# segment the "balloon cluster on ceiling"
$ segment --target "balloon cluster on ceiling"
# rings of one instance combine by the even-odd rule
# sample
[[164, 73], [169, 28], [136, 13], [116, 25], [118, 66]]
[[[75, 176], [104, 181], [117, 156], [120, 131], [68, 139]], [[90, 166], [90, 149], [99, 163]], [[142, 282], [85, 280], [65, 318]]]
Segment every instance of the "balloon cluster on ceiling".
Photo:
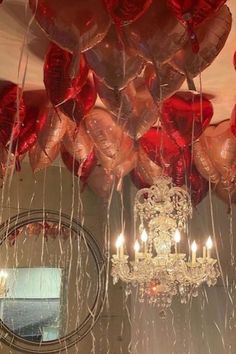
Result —
[[[107, 198], [114, 187], [120, 189], [123, 176], [130, 174], [137, 187], [149, 186], [159, 175], [169, 175], [177, 185], [190, 189], [194, 206], [198, 204], [207, 193], [210, 181], [214, 191], [227, 202], [236, 200], [236, 114], [234, 109], [231, 121], [226, 121], [216, 126], [208, 126], [214, 113], [210, 95], [196, 91], [193, 79], [212, 63], [224, 46], [231, 29], [232, 17], [225, 0], [188, 0], [86, 0], [29, 0], [29, 4], [38, 23], [51, 41], [45, 58], [44, 71], [45, 92], [23, 92], [13, 83], [2, 83], [0, 94], [0, 173], [3, 178], [9, 166], [17, 170], [25, 154], [29, 153], [30, 163], [34, 172], [49, 166], [60, 153], [67, 168], [102, 197]], [[185, 80], [188, 84], [189, 91], [179, 90]], [[231, 64], [236, 66], [236, 55]], [[103, 105], [97, 106], [98, 98]]]

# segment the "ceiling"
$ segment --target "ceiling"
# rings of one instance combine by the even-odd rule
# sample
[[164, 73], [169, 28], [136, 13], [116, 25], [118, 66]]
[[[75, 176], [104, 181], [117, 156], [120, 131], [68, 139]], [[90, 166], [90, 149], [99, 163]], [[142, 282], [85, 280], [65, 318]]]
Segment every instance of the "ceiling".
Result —
[[[1, 54], [0, 69], [0, 79], [7, 80], [18, 83], [21, 87], [25, 77], [25, 82], [24, 86], [26, 90], [34, 90], [44, 88], [43, 81], [43, 58], [47, 47], [48, 41], [35, 22], [29, 26], [31, 15], [27, 7], [27, 1], [23, 0], [5, 0], [0, 7], [0, 50]], [[202, 77], [203, 91], [214, 95], [213, 101], [215, 114], [212, 123], [216, 123], [229, 118], [233, 107], [236, 101], [236, 74], [232, 62], [233, 55], [236, 48], [236, 0], [228, 0], [227, 4], [230, 8], [233, 15], [233, 24], [231, 32], [227, 42], [224, 48], [213, 64], [202, 73]], [[196, 78], [195, 83], [199, 88], [199, 78]]]

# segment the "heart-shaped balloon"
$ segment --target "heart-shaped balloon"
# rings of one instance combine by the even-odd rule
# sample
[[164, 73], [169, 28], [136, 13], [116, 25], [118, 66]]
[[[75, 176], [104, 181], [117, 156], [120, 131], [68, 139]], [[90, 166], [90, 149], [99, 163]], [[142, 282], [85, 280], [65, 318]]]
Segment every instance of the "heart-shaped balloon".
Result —
[[113, 115], [113, 120], [133, 138], [137, 139], [141, 136], [157, 121], [158, 115], [158, 109], [146, 87], [143, 78], [138, 78], [127, 85], [125, 89], [118, 91], [111, 90], [103, 83], [96, 79], [95, 81], [98, 94], [104, 104]]
[[168, 63], [166, 63], [159, 66], [157, 72], [154, 66], [150, 64], [146, 66], [145, 73], [145, 80], [147, 87], [150, 92], [152, 96], [154, 101], [159, 104], [160, 102], [174, 94], [182, 85], [185, 80], [185, 75], [181, 73], [174, 68]]
[[74, 122], [78, 125], [85, 115], [89, 113], [89, 112], [93, 107], [96, 101], [97, 95], [97, 94], [93, 79], [89, 76], [88, 78], [81, 90], [75, 97], [69, 99], [58, 107], [60, 111], [64, 113], [67, 116]]
[[102, 81], [109, 87], [117, 90], [121, 89], [125, 87], [129, 81], [133, 80], [141, 71], [143, 67], [143, 59], [136, 54], [126, 50], [125, 44], [121, 45], [120, 39], [118, 36], [115, 26], [111, 26], [110, 30], [102, 42], [101, 42], [85, 53], [86, 59], [90, 67], [99, 78]]
[[95, 108], [85, 117], [84, 121], [86, 126], [87, 132], [94, 144], [96, 150], [96, 154], [100, 162], [104, 168], [114, 171], [115, 167], [124, 162], [126, 158], [133, 154], [134, 148], [132, 139], [124, 132], [122, 128], [117, 125], [114, 121], [110, 113], [103, 109], [99, 108]]
[[194, 26], [198, 25], [217, 11], [227, 0], [215, 0], [211, 1], [207, 0], [167, 0], [168, 4], [175, 14], [178, 19], [184, 24], [191, 22]]
[[231, 116], [230, 125], [231, 131], [236, 138], [236, 104], [235, 104], [233, 109], [232, 112]]
[[208, 154], [213, 164], [217, 170], [221, 175], [221, 180], [223, 179], [228, 182], [232, 181], [236, 179], [236, 140], [230, 129], [230, 123], [228, 120], [223, 122], [216, 126], [211, 126], [206, 129], [200, 140], [205, 147]]
[[221, 180], [221, 176], [219, 172], [213, 163], [208, 155], [206, 144], [204, 143], [204, 139], [200, 139], [202, 140], [197, 140], [193, 145], [193, 152], [194, 162], [196, 167], [198, 171], [205, 179], [210, 181], [212, 183], [217, 184]]
[[104, 0], [106, 7], [114, 22], [115, 23], [119, 26], [126, 25], [136, 20], [143, 15], [148, 8], [151, 4], [153, 0]]
[[153, 161], [158, 165], [162, 167], [167, 168], [172, 164], [177, 161], [181, 153], [180, 149], [178, 146], [165, 131], [159, 128], [151, 128], [148, 132], [143, 135], [139, 140], [140, 145], [152, 161]]
[[85, 184], [90, 174], [95, 167], [97, 162], [96, 157], [93, 151], [89, 153], [89, 154], [86, 159], [82, 162], [81, 163], [76, 160], [67, 152], [63, 146], [61, 148], [61, 156], [64, 163], [68, 170], [78, 177], [79, 177], [82, 182]]
[[29, 151], [29, 155], [30, 163], [33, 173], [39, 172], [39, 171], [44, 169], [50, 166], [57, 157], [59, 153], [60, 149], [60, 145], [61, 144], [57, 143], [53, 145], [49, 145], [48, 147], [44, 148], [41, 147], [37, 141], [31, 148]]
[[24, 91], [23, 95], [23, 99], [25, 104], [25, 117], [24, 121], [20, 125], [19, 133], [16, 139], [13, 139], [12, 143], [9, 147], [13, 153], [17, 158], [17, 160], [31, 148], [37, 140], [39, 134], [44, 127], [48, 114], [48, 99], [45, 90], [35, 90], [33, 91]]
[[166, 131], [178, 145], [182, 148], [192, 143], [201, 135], [204, 130], [208, 125], [213, 115], [213, 107], [210, 101], [203, 95], [190, 91], [179, 91], [163, 103], [162, 110], [161, 121], [163, 127]]
[[44, 66], [44, 82], [47, 93], [50, 100], [52, 104], [57, 105], [76, 95], [80, 91], [82, 87], [85, 83], [88, 75], [88, 67], [82, 54], [79, 58], [79, 66], [78, 70], [74, 70], [73, 57], [71, 53], [62, 49], [54, 43], [50, 43], [45, 59]]
[[134, 49], [138, 54], [142, 56], [147, 60], [153, 62], [158, 67], [159, 63], [167, 62], [179, 49], [183, 47], [187, 40], [187, 34], [186, 30], [182, 24], [178, 22], [171, 10], [168, 7], [165, 0], [152, 1], [154, 2], [152, 4], [142, 17], [128, 26], [123, 27], [125, 37], [130, 47]]
[[111, 195], [115, 181], [114, 175], [113, 175], [108, 171], [102, 167], [103, 166], [98, 165], [93, 168], [93, 169], [89, 175], [87, 181], [87, 183], [89, 187], [94, 193], [100, 197], [105, 200], [110, 199]]
[[170, 62], [175, 68], [190, 77], [194, 77], [207, 68], [214, 60], [221, 51], [224, 46], [230, 32], [232, 24], [232, 16], [228, 7], [224, 6], [217, 13], [207, 20], [198, 28], [195, 31], [198, 38], [199, 46], [199, 51], [197, 56], [192, 50], [191, 44], [188, 43], [174, 55]]
[[138, 151], [138, 156], [137, 165], [135, 169], [131, 172], [131, 177], [134, 183], [137, 187], [138, 188], [144, 188], [145, 186], [149, 186], [154, 184], [156, 179], [160, 176], [165, 174], [164, 169], [151, 160], [141, 146], [139, 146]]
[[188, 184], [189, 176], [191, 172], [191, 152], [189, 148], [186, 148], [183, 152], [179, 157], [178, 160], [167, 169], [167, 174], [171, 177], [174, 184], [181, 187], [181, 186], [186, 185]]
[[61, 47], [72, 52], [85, 51], [92, 47], [103, 39], [107, 32], [110, 26], [110, 20], [103, 4], [103, 0], [89, 0], [85, 1], [69, 0], [29, 0], [30, 7], [35, 14], [35, 18], [41, 27], [46, 33], [50, 40], [56, 43]]
[[199, 204], [207, 195], [209, 187], [209, 182], [201, 176], [199, 172], [197, 170], [194, 165], [193, 165], [191, 169], [191, 172], [188, 178], [188, 188], [191, 195], [191, 198], [193, 206], [195, 206]]
[[9, 144], [11, 139], [13, 140], [16, 139], [19, 134], [21, 124], [25, 117], [25, 105], [22, 96], [22, 92], [20, 88], [16, 85], [12, 83], [8, 83], [2, 82], [2, 87], [0, 91], [0, 142], [5, 146]]
[[93, 144], [91, 140], [86, 132], [83, 122], [82, 121], [78, 127], [74, 122], [72, 122], [69, 118], [67, 121], [67, 128], [65, 134], [63, 138], [63, 144], [65, 148], [66, 151], [79, 162], [86, 159], [89, 154], [92, 150], [93, 148]]

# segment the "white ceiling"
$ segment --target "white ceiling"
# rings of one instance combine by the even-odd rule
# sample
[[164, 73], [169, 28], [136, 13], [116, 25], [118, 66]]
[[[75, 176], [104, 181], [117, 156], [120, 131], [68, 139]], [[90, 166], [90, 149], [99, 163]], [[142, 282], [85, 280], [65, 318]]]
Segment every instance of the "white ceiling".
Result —
[[[26, 72], [25, 85], [25, 89], [30, 90], [44, 88], [43, 81], [43, 58], [48, 42], [44, 35], [37, 26], [33, 24], [27, 34], [27, 29], [30, 18], [26, 0], [5, 0], [0, 6], [0, 51], [1, 55], [0, 64], [0, 79], [8, 80], [22, 85], [23, 79]], [[236, 74], [232, 62], [233, 55], [236, 48], [236, 0], [228, 0], [227, 4], [230, 8], [233, 15], [233, 24], [230, 36], [223, 50], [211, 66], [202, 73], [203, 91], [216, 95], [213, 101], [215, 111], [213, 123], [215, 123], [229, 118], [233, 106], [236, 102]], [[24, 45], [24, 37], [29, 46]], [[197, 77], [196, 86], [200, 83]]]

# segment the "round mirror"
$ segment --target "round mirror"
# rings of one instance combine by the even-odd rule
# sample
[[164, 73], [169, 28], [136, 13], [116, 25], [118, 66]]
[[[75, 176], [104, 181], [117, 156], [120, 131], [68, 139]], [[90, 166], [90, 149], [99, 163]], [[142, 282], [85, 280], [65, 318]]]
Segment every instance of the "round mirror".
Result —
[[27, 353], [56, 353], [60, 350], [70, 347], [83, 338], [92, 328], [98, 317], [101, 310], [105, 294], [105, 268], [103, 258], [98, 246], [91, 234], [77, 222], [64, 215], [49, 211], [43, 212], [37, 210], [20, 214], [10, 219], [0, 227], [1, 246], [0, 251], [0, 302], [1, 334], [2, 340], [9, 345]]

